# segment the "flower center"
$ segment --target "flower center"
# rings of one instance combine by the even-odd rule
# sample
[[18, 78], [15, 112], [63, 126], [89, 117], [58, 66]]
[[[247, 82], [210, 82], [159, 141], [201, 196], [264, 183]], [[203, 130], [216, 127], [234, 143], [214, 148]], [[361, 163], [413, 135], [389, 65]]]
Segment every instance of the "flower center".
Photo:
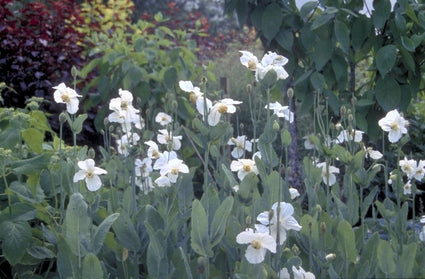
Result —
[[94, 170], [87, 170], [85, 173], [86, 178], [93, 178], [95, 175], [93, 171]]
[[256, 70], [256, 65], [255, 60], [252, 59], [248, 61], [248, 68], [251, 70]]
[[390, 128], [395, 131], [398, 131], [400, 128], [398, 123], [397, 122], [393, 122], [392, 124], [391, 122]]
[[127, 110], [128, 106], [128, 103], [125, 101], [121, 101], [121, 105], [120, 106], [122, 110]]
[[161, 120], [165, 122], [167, 121], [167, 117], [166, 116], [162, 116]]
[[221, 104], [218, 108], [217, 111], [221, 114], [222, 114], [226, 113], [228, 108], [227, 107], [225, 104]]
[[253, 240], [251, 243], [251, 246], [255, 249], [257, 250], [261, 249], [262, 245], [261, 247], [261, 242], [257, 240]]
[[179, 171], [179, 169], [177, 168], [172, 168], [170, 172], [172, 175], [178, 175]]
[[70, 98], [68, 93], [64, 93], [61, 97], [61, 98], [63, 102], [68, 103], [70, 102]]
[[195, 93], [194, 92], [190, 92], [192, 93], [189, 93], [189, 100], [193, 103], [195, 104], [197, 99], [197, 97]]
[[242, 168], [243, 170], [243, 171], [247, 172], [251, 172], [252, 169], [250, 165], [245, 164], [245, 166], [244, 164]]
[[152, 157], [156, 159], [160, 157], [160, 155], [158, 151], [157, 150], [153, 150], [152, 153]]

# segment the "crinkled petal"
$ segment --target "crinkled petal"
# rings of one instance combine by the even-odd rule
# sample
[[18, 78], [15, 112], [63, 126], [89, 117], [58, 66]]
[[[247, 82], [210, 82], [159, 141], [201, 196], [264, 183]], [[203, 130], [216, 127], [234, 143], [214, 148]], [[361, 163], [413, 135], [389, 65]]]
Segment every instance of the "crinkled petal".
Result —
[[86, 176], [86, 185], [89, 191], [94, 191], [98, 190], [101, 186], [101, 179], [96, 175], [91, 178], [87, 178]]

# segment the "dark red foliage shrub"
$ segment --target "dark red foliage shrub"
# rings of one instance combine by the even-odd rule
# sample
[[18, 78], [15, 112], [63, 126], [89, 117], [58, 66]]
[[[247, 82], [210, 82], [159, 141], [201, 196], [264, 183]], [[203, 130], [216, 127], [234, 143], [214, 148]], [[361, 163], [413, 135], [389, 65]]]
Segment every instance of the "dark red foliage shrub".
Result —
[[0, 82], [4, 82], [16, 91], [4, 90], [2, 94], [6, 106], [23, 107], [26, 99], [33, 96], [46, 97], [51, 100], [52, 87], [63, 81], [67, 82], [71, 86], [72, 77], [70, 75], [71, 66], [75, 65], [78, 69], [82, 62], [82, 53], [83, 47], [81, 43], [84, 34], [79, 33], [75, 27], [79, 26], [83, 20], [79, 15], [78, 4], [71, 0], [47, 0], [28, 3], [23, 5], [20, 1], [6, 0], [0, 0]]

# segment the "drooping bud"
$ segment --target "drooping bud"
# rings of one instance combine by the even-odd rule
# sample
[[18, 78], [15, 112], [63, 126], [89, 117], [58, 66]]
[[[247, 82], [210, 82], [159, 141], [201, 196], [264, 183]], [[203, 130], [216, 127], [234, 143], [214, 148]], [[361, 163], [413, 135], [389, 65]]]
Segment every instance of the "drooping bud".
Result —
[[294, 96], [294, 92], [293, 88], [289, 88], [287, 91], [287, 95], [289, 99], [292, 99]]
[[60, 123], [62, 124], [66, 122], [66, 116], [64, 112], [62, 112], [61, 114], [60, 112], [59, 119]]
[[246, 87], [246, 91], [248, 95], [251, 95], [253, 90], [252, 89], [252, 85], [251, 84], [247, 84]]
[[78, 69], [74, 66], [72, 66], [71, 70], [71, 74], [74, 79], [79, 75], [79, 73]]
[[280, 126], [278, 122], [275, 120], [272, 127], [275, 132], [278, 132], [280, 130]]
[[93, 148], [89, 148], [88, 153], [88, 158], [93, 159], [95, 158], [95, 150]]

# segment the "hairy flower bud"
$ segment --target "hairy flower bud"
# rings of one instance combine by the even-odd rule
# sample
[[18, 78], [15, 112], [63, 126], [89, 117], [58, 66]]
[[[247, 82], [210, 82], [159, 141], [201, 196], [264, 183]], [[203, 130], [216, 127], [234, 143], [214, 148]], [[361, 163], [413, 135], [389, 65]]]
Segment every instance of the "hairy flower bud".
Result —
[[280, 126], [278, 122], [275, 120], [272, 127], [275, 132], [279, 131], [280, 130]]
[[64, 112], [62, 112], [61, 114], [60, 112], [59, 119], [59, 120], [61, 124], [65, 123], [66, 119], [66, 116]]
[[252, 85], [251, 84], [247, 84], [246, 87], [246, 91], [248, 95], [251, 95], [253, 90], [252, 87]]
[[88, 151], [88, 158], [93, 159], [95, 158], [95, 150], [92, 148], [91, 147]]
[[289, 88], [287, 91], [287, 95], [289, 99], [292, 99], [294, 96], [294, 92], [293, 88]]
[[74, 79], [79, 75], [79, 73], [78, 69], [74, 66], [72, 66], [71, 70], [71, 74]]

